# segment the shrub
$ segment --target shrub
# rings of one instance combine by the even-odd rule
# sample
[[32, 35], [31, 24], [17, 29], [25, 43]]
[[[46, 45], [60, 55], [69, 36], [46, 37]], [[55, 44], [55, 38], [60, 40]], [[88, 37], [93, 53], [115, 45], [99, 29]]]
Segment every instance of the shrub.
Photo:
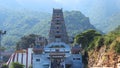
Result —
[[116, 53], [120, 53], [120, 42], [116, 41], [116, 44], [115, 49]]
[[4, 66], [3, 64], [1, 68], [8, 68], [8, 65], [4, 64]]
[[13, 62], [10, 68], [24, 68], [24, 65], [21, 64], [17, 62], [14, 63]]

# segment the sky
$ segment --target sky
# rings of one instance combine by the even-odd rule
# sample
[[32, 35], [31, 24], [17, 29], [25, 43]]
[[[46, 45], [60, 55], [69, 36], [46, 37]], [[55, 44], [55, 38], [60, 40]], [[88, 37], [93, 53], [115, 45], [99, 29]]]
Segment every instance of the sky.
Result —
[[0, 8], [7, 8], [15, 10], [22, 9], [31, 10], [33, 11], [52, 12], [52, 9], [55, 8], [63, 8], [64, 11], [69, 10], [69, 11], [74, 10], [80, 11], [85, 15], [88, 17], [90, 17], [91, 21], [93, 22], [90, 22], [94, 24], [94, 20], [96, 20], [96, 18], [99, 18], [99, 20], [104, 19], [102, 18], [107, 17], [113, 15], [115, 13], [120, 12], [120, 0], [0, 0]]
[[[0, 7], [1, 7], [5, 8], [3, 7], [14, 9], [22, 9], [20, 8], [25, 9], [36, 10], [40, 11], [38, 10], [43, 11], [49, 11], [53, 9], [51, 8], [63, 8], [65, 10], [76, 10], [85, 11], [83, 13], [87, 10], [85, 9], [90, 9], [92, 7], [93, 8], [99, 5], [107, 4], [108, 6], [108, 8], [113, 8], [110, 6], [115, 6], [116, 8], [116, 5], [119, 9], [120, 7], [117, 6], [120, 6], [120, 0], [0, 0]], [[103, 6], [106, 7], [106, 6], [107, 5]]]
[[52, 8], [65, 8], [66, 10], [70, 9], [71, 11], [71, 9], [76, 10], [80, 7], [77, 6], [83, 1], [85, 0], [0, 0], [0, 5], [4, 7], [17, 8], [22, 8], [36, 10], [44, 10], [42, 9], [46, 10], [50, 10]]

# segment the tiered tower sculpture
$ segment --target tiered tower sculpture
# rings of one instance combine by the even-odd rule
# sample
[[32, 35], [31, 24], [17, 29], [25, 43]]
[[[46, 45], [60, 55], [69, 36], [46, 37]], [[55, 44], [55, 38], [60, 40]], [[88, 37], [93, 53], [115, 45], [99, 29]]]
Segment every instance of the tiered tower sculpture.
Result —
[[49, 35], [49, 43], [56, 42], [60, 42], [69, 43], [68, 38], [67, 31], [66, 33], [66, 28], [63, 15], [62, 9], [53, 9], [53, 12], [52, 17], [50, 30]]

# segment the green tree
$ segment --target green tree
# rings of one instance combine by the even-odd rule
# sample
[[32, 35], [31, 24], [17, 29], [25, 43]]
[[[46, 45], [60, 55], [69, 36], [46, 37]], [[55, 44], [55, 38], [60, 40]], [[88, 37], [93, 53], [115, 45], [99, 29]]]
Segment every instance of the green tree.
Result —
[[102, 35], [98, 32], [94, 30], [88, 30], [82, 33], [77, 35], [74, 40], [75, 40], [75, 43], [82, 44], [82, 48], [87, 48], [90, 43], [90, 41], [91, 43], [96, 36], [100, 36]]
[[31, 64], [29, 67], [29, 68], [33, 68]]
[[1, 68], [8, 68], [8, 65], [4, 64], [4, 66], [3, 64]]
[[116, 53], [119, 53], [120, 55], [120, 41], [118, 44], [117, 42], [115, 49]]
[[21, 38], [21, 39], [17, 44], [16, 48], [17, 50], [21, 49], [25, 49], [29, 48], [32, 43], [34, 46], [35, 42], [35, 38], [39, 36], [38, 35], [32, 34], [25, 36]]
[[14, 63], [13, 62], [10, 68], [24, 68], [24, 65], [21, 64], [17, 62]]
[[[32, 34], [28, 35], [27, 35], [21, 38], [21, 40], [17, 43], [16, 50], [22, 49], [26, 49], [32, 46], [29, 45], [35, 46], [33, 45], [35, 45], [35, 41], [36, 37], [41, 37], [43, 36]], [[47, 38], [46, 41], [47, 43]]]

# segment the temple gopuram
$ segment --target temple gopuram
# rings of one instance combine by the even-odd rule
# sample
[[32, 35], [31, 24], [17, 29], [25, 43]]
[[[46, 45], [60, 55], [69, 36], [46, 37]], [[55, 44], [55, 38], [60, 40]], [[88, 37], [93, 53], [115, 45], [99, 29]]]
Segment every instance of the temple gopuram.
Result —
[[35, 46], [31, 48], [26, 49], [28, 50], [23, 50], [17, 51], [13, 54], [12, 55], [7, 63], [10, 66], [12, 62], [18, 62], [26, 66], [24, 67], [26, 68], [30, 68], [28, 67], [32, 66], [32, 68], [83, 68], [82, 57], [81, 52], [80, 54], [81, 46], [82, 45], [75, 45], [73, 46], [69, 45], [69, 37], [68, 37], [66, 28], [65, 24], [64, 17], [62, 9], [53, 9], [52, 19], [51, 21], [51, 25], [50, 29], [49, 34], [48, 44], [45, 44], [44, 42], [44, 38], [36, 38], [36, 46]]

